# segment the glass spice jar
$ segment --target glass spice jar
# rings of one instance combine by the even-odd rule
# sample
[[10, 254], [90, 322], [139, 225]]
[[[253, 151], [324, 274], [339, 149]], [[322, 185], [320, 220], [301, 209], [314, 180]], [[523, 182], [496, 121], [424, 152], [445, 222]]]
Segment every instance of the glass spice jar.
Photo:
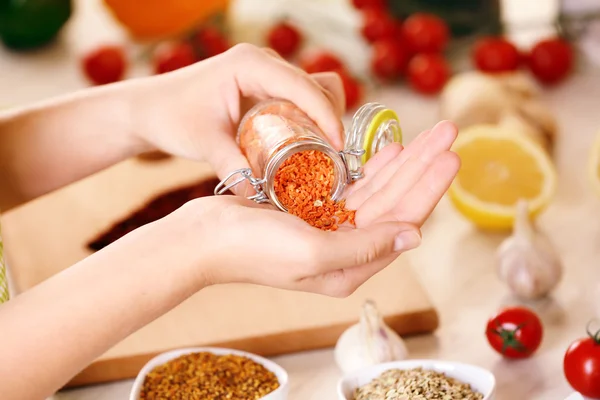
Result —
[[[312, 150], [320, 151], [331, 158], [334, 171], [334, 180], [331, 191], [331, 199], [335, 201], [340, 200], [347, 185], [363, 177], [362, 167], [370, 158], [387, 145], [394, 142], [402, 143], [402, 133], [398, 117], [395, 112], [378, 103], [366, 103], [354, 115], [350, 127], [345, 133], [343, 151], [337, 151], [329, 142], [325, 134], [307, 114], [294, 104], [286, 100], [270, 99], [256, 104], [243, 118], [238, 129], [236, 141], [248, 161], [250, 168], [244, 168], [233, 171], [218, 184], [214, 191], [215, 195], [223, 194], [246, 179], [257, 192], [248, 198], [259, 203], [271, 203], [282, 211], [287, 211], [285, 206], [277, 198], [274, 185], [275, 175], [282, 164], [295, 153]], [[239, 178], [228, 184], [237, 174]]]

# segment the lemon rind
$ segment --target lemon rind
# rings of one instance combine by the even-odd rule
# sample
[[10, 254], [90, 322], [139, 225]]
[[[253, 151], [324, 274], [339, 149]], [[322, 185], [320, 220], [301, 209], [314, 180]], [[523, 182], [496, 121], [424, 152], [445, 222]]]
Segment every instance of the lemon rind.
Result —
[[[549, 156], [542, 147], [526, 136], [506, 130], [494, 125], [482, 125], [465, 128], [459, 135], [453, 147], [453, 151], [457, 151], [462, 147], [479, 138], [506, 139], [516, 141], [526, 151], [534, 156], [544, 176], [544, 184], [539, 195], [529, 201], [529, 207], [530, 213], [535, 214], [548, 205], [555, 194], [557, 189], [557, 172]], [[467, 208], [478, 214], [491, 216], [500, 219], [513, 219], [516, 214], [515, 206], [502, 205], [497, 203], [487, 202], [481, 200], [464, 189], [456, 179], [450, 187], [450, 194], [454, 202], [462, 203], [460, 208]], [[489, 223], [493, 225], [504, 225], [501, 221]]]

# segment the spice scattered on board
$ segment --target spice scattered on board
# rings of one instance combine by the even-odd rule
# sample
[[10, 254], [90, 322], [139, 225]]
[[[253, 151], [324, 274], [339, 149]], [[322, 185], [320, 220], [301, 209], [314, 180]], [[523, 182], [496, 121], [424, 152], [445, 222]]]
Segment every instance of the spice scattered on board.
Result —
[[442, 373], [421, 368], [415, 368], [406, 370], [394, 369], [386, 371], [369, 383], [359, 388], [355, 392], [353, 400], [482, 400], [484, 395], [473, 390], [470, 385], [449, 377]]
[[140, 400], [219, 400], [223, 399], [232, 400], [254, 400], [262, 398], [279, 387], [279, 382], [275, 374], [260, 364], [246, 357], [235, 355], [218, 355], [207, 352], [199, 352], [181, 356], [155, 368], [146, 377], [140, 395]]
[[172, 158], [172, 157], [173, 156], [168, 153], [163, 152], [159, 150], [153, 150], [155, 151], [151, 151], [140, 154], [137, 157], [137, 159], [146, 162], [152, 162], [166, 160]]
[[141, 207], [122, 219], [116, 222], [107, 230], [99, 235], [88, 243], [87, 247], [93, 251], [97, 251], [105, 247], [124, 236], [130, 232], [146, 224], [153, 222], [166, 216], [194, 198], [209, 196], [213, 195], [213, 192], [219, 181], [216, 177], [207, 178], [203, 179], [193, 184], [167, 191], [158, 195]]
[[337, 230], [338, 226], [347, 221], [355, 226], [355, 211], [346, 209], [344, 200], [336, 202], [330, 198], [334, 180], [334, 168], [331, 159], [322, 152], [311, 150], [296, 153], [289, 157], [279, 168], [275, 176], [274, 185], [275, 193], [279, 200], [286, 208], [290, 214], [300, 217], [311, 225], [323, 230]]

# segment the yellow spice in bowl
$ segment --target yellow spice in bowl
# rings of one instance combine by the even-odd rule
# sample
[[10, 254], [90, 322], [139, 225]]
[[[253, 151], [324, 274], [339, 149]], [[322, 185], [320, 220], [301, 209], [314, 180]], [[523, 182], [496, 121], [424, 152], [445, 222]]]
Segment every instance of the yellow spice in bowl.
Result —
[[246, 357], [235, 355], [218, 355], [208, 352], [200, 352], [183, 355], [154, 368], [146, 377], [140, 395], [140, 400], [219, 400], [223, 399], [232, 400], [258, 400], [276, 389], [280, 386], [276, 375], [261, 364]]

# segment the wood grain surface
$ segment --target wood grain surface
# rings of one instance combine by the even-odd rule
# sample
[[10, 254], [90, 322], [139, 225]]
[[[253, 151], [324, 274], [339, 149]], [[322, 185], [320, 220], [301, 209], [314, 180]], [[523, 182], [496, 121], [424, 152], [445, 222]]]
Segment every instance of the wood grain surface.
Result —
[[[336, 299], [305, 293], [292, 292], [250, 285], [226, 285], [210, 287], [201, 291], [173, 310], [124, 340], [89, 366], [71, 381], [68, 387], [134, 377], [145, 362], [158, 353], [178, 347], [216, 345], [241, 349], [264, 355], [274, 355], [332, 346], [346, 327], [357, 321], [360, 306], [366, 298], [374, 299], [390, 325], [403, 335], [433, 331], [438, 325], [437, 314], [408, 264], [400, 258], [390, 267], [375, 277], [347, 299]], [[160, 192], [215, 175], [207, 165], [179, 159], [169, 159], [157, 163], [129, 160], [89, 178], [38, 199], [3, 215], [2, 226], [7, 258], [17, 293], [24, 291], [91, 254], [85, 245], [98, 234]]]

